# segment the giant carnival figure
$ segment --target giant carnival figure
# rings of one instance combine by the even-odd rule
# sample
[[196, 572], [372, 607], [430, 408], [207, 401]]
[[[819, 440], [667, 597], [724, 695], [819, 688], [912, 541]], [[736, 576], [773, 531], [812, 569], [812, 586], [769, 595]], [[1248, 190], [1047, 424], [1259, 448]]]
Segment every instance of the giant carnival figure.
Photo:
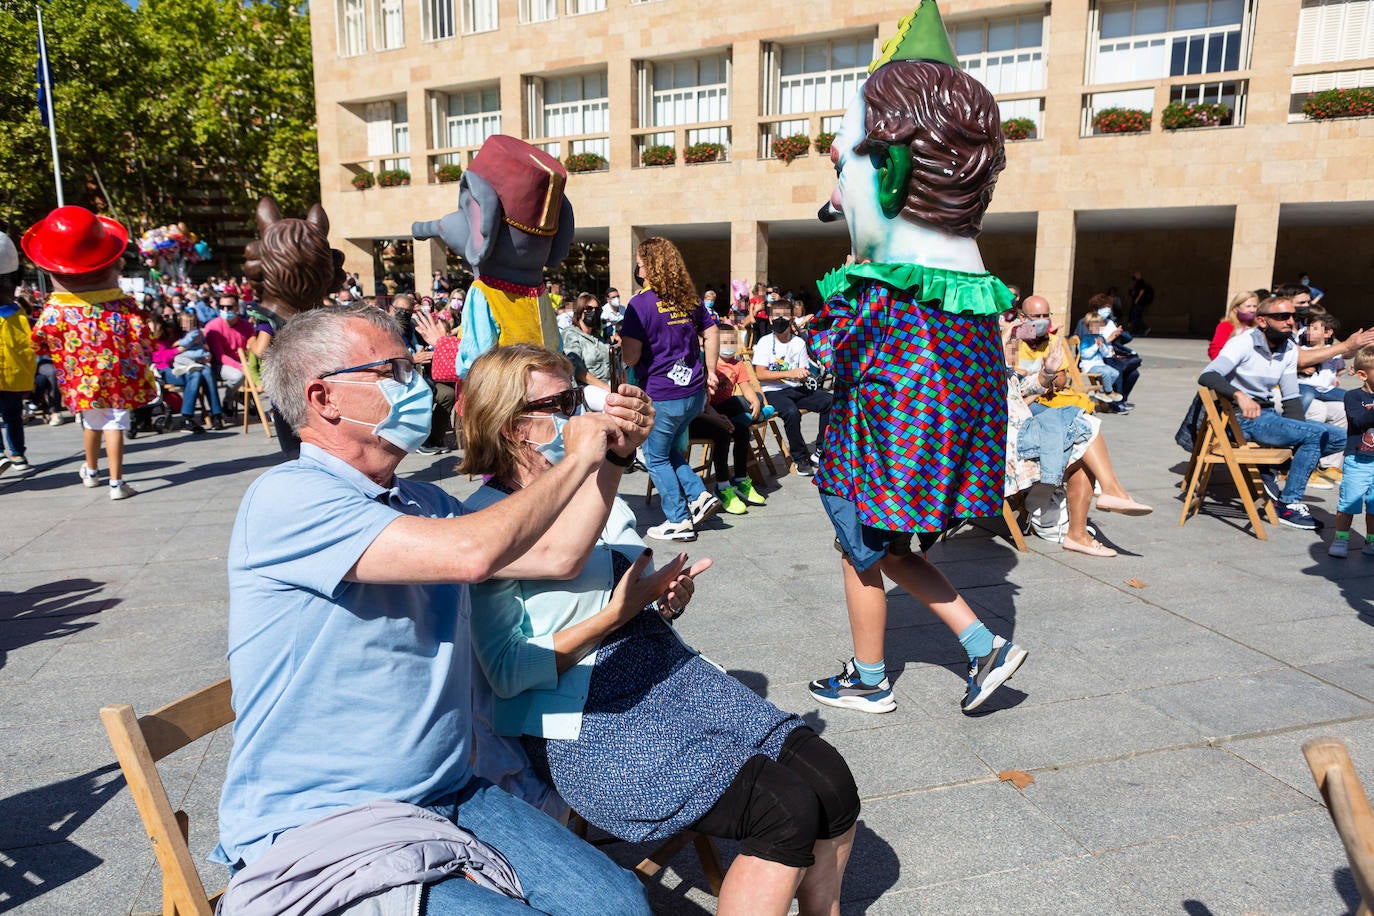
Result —
[[476, 277], [464, 299], [461, 341], [455, 345], [450, 337], [436, 344], [432, 370], [437, 381], [462, 380], [475, 358], [493, 347], [525, 342], [557, 350], [561, 348], [556, 316], [543, 282], [543, 270], [557, 268], [570, 249], [574, 227], [573, 207], [564, 194], [568, 174], [560, 162], [539, 149], [517, 138], [499, 134], [488, 137], [459, 181], [459, 208], [435, 221], [416, 221], [411, 228], [417, 241], [439, 237], [450, 250], [466, 259]]
[[884, 575], [929, 607], [957, 634], [970, 659], [964, 711], [978, 708], [1024, 661], [1026, 651], [987, 630], [944, 576], [923, 557], [924, 549], [958, 519], [998, 515], [1002, 506], [1007, 400], [998, 315], [1011, 307], [1012, 294], [983, 264], [976, 240], [1005, 158], [998, 105], [990, 91], [959, 68], [934, 0], [922, 0], [870, 68], [870, 75], [847, 111], [830, 151], [838, 173], [837, 186], [820, 219], [845, 219], [852, 242], [851, 262], [827, 275], [819, 284], [824, 304], [813, 344], [835, 372], [835, 399], [815, 481], [837, 535], [855, 652], [840, 674], [810, 683], [811, 695], [824, 704], [883, 713], [896, 706], [885, 672], [884, 637], [887, 610]]

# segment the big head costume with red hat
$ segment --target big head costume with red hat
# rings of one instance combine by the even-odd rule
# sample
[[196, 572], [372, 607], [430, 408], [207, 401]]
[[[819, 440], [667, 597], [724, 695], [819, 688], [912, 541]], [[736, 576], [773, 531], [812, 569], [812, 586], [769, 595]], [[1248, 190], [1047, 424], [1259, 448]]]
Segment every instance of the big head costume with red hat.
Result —
[[499, 134], [488, 137], [459, 182], [459, 208], [437, 220], [414, 222], [412, 232], [417, 241], [439, 237], [450, 250], [467, 260], [476, 278], [464, 301], [462, 342], [456, 345], [448, 338], [436, 347], [432, 370], [437, 380], [447, 381], [463, 377], [472, 361], [494, 346], [526, 342], [559, 350], [556, 316], [543, 288], [543, 270], [556, 268], [569, 251], [574, 231], [573, 209], [564, 192], [568, 174], [560, 162], [543, 151], [517, 138]]
[[69, 276], [95, 273], [110, 267], [123, 257], [128, 244], [128, 231], [115, 220], [95, 214], [83, 207], [70, 205], [57, 208], [23, 234], [21, 245], [26, 255], [40, 268], [50, 273]]

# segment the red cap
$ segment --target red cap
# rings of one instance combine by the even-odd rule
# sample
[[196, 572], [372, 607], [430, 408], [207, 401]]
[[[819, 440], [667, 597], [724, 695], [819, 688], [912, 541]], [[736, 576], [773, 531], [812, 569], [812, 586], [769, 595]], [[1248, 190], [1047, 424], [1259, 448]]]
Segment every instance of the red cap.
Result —
[[543, 151], [519, 139], [507, 135], [495, 134], [486, 139], [468, 170], [483, 179], [494, 188], [502, 204], [505, 222], [514, 227], [537, 236], [551, 236], [556, 233], [568, 173], [559, 161]]
[[128, 231], [115, 220], [95, 214], [83, 207], [71, 205], [56, 208], [43, 220], [33, 225], [22, 237], [21, 245], [26, 255], [40, 268], [54, 273], [71, 275], [95, 272], [110, 266], [123, 257], [128, 243]]

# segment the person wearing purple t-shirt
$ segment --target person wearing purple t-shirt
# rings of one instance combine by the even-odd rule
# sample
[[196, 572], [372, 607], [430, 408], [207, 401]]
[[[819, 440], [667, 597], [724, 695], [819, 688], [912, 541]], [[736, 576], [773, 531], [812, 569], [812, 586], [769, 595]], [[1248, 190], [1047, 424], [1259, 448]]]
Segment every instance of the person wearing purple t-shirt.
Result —
[[650, 237], [639, 246], [636, 256], [638, 272], [646, 287], [629, 301], [620, 331], [624, 363], [637, 367], [637, 376], [657, 409], [653, 430], [643, 449], [650, 476], [660, 493], [666, 522], [648, 529], [647, 536], [656, 540], [694, 541], [697, 527], [720, 509], [721, 501], [707, 490], [676, 446], [677, 439], [703, 408], [708, 389], [715, 389], [718, 352], [718, 331], [712, 316], [703, 305], [677, 248], [665, 238]]

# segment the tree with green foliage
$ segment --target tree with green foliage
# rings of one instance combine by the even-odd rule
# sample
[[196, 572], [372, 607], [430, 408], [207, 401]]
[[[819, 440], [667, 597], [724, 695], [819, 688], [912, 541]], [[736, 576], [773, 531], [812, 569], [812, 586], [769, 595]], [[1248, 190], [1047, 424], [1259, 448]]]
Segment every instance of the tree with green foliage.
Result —
[[[112, 213], [135, 232], [184, 217], [186, 208], [215, 200], [249, 220], [259, 197], [272, 194], [286, 210], [303, 210], [318, 197], [318, 164], [309, 22], [306, 7], [248, 0], [145, 0], [134, 10], [122, 0], [44, 0], [43, 13], [54, 85], [54, 103], [66, 201]], [[33, 4], [0, 0], [0, 119], [7, 127], [0, 135], [0, 227], [21, 231], [55, 205], [48, 141], [35, 98], [36, 20]]]

